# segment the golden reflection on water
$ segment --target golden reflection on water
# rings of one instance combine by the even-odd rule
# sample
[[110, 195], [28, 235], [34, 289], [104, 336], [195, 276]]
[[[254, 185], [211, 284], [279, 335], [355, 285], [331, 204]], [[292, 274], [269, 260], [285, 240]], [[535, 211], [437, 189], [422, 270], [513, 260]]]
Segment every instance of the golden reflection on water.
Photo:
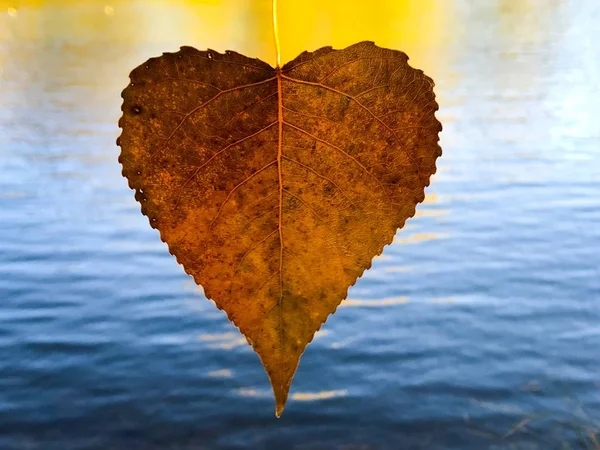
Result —
[[[340, 305], [340, 307], [365, 307], [369, 308], [378, 307], [385, 307], [397, 305], [403, 305], [409, 303], [410, 299], [404, 296], [394, 297], [379, 299], [345, 299]], [[422, 303], [445, 304], [452, 304], [457, 302], [453, 297], [436, 297], [425, 301]]]
[[387, 273], [404, 273], [412, 271], [414, 268], [411, 266], [405, 266], [392, 265], [384, 267], [384, 271]]
[[204, 343], [207, 347], [212, 349], [229, 350], [248, 345], [246, 338], [238, 332], [231, 332], [207, 334], [201, 334], [198, 338], [198, 340]]
[[334, 390], [315, 392], [316, 393], [305, 392], [291, 393], [291, 399], [297, 401], [312, 401], [329, 399], [347, 396], [348, 395], [348, 391], [344, 389]]
[[212, 378], [232, 378], [233, 374], [231, 370], [227, 369], [220, 369], [222, 370], [217, 370], [208, 372], [208, 376]]
[[443, 210], [435, 209], [437, 210], [429, 209], [425, 209], [421, 208], [416, 210], [415, 217], [432, 217], [439, 218], [445, 216], [448, 212], [447, 210]]
[[343, 301], [340, 305], [340, 307], [379, 307], [386, 306], [403, 304], [408, 303], [409, 299], [403, 296], [401, 297], [395, 297], [379, 299], [372, 299], [368, 300], [358, 299], [347, 299]]
[[[245, 347], [249, 344], [244, 336], [236, 330], [232, 332], [214, 333], [205, 333], [198, 336], [199, 341], [208, 348], [222, 350], [233, 350], [241, 347]], [[326, 330], [320, 330], [315, 333], [314, 340], [326, 336], [329, 332]]]
[[270, 395], [269, 391], [264, 390], [260, 390], [249, 388], [240, 388], [233, 391], [238, 395], [244, 397], [264, 397]]
[[[338, 390], [333, 390], [313, 392], [296, 392], [290, 394], [290, 398], [295, 401], [312, 401], [325, 400], [334, 398], [345, 397], [350, 393], [345, 389], [336, 389]], [[267, 397], [271, 395], [271, 392], [267, 390], [256, 389], [252, 388], [240, 388], [233, 391], [238, 395], [244, 397]]]
[[428, 241], [447, 238], [448, 236], [446, 234], [432, 233], [417, 233], [410, 235], [406, 236], [402, 234], [398, 235], [394, 237], [393, 244], [400, 244], [404, 245], [409, 244], [420, 243], [418, 242]]
[[[76, 2], [63, 0], [45, 1], [0, 1], [0, 42], [11, 40], [53, 40], [58, 39], [120, 41], [134, 44], [148, 42], [170, 42], [176, 45], [189, 45], [221, 51], [231, 49], [275, 64], [275, 57], [272, 26], [271, 0], [239, 0], [155, 1], [125, 0]], [[282, 62], [289, 61], [305, 50], [313, 50], [326, 45], [341, 48], [362, 40], [371, 40], [382, 46], [405, 50], [416, 65], [427, 70], [419, 59], [423, 47], [443, 44], [448, 29], [447, 1], [441, 0], [400, 1], [374, 0], [367, 2], [356, 0], [335, 1], [313, 0], [298, 1], [279, 0], [280, 37], [282, 46]], [[171, 51], [177, 48], [164, 48]]]

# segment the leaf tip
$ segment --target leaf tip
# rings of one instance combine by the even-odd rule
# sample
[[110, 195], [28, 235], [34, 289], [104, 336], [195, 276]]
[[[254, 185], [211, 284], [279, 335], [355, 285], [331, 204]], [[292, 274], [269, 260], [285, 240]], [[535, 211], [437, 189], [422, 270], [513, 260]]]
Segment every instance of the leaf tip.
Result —
[[287, 402], [289, 390], [289, 384], [291, 384], [291, 377], [286, 387], [282, 386], [275, 387], [273, 385], [275, 398], [275, 414], [277, 418], [280, 418], [285, 408]]
[[285, 408], [287, 399], [287, 395], [286, 394], [284, 398], [280, 398], [276, 396], [276, 405], [275, 412], [276, 418], [280, 418]]

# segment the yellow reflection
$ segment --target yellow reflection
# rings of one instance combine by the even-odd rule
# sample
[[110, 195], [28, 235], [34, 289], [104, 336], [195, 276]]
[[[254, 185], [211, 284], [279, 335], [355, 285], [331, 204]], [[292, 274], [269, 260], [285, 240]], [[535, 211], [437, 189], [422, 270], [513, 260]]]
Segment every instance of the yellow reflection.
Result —
[[408, 297], [393, 297], [377, 300], [348, 299], [342, 301], [340, 307], [380, 307], [394, 305], [404, 304], [409, 301]]
[[360, 0], [335, 1], [331, 0], [305, 0], [301, 2], [287, 0], [280, 0], [280, 33], [282, 48], [282, 59], [286, 61], [292, 59], [304, 50], [313, 50], [326, 45], [331, 45], [335, 48], [342, 48], [362, 40], [370, 40], [381, 46], [400, 49], [407, 52], [416, 65], [423, 66], [418, 62], [421, 48], [444, 41], [444, 30], [448, 29], [444, 24], [448, 2], [444, 0], [375, 0], [367, 2]]
[[186, 290], [193, 291], [195, 295], [196, 294], [203, 296], [204, 294], [204, 289], [200, 286], [195, 283], [191, 277], [190, 278], [186, 278], [184, 281], [184, 289]]
[[347, 346], [351, 341], [349, 340], [342, 340], [344, 341], [340, 341], [332, 343], [330, 346], [333, 349], [339, 349]]
[[231, 378], [233, 375], [231, 370], [227, 369], [221, 369], [223, 370], [210, 371], [208, 374], [209, 377], [214, 378]]
[[316, 340], [317, 338], [321, 338], [329, 334], [329, 331], [325, 329], [319, 329], [315, 334], [313, 340]]
[[436, 218], [441, 217], [447, 215], [448, 211], [447, 210], [435, 209], [419, 209], [417, 208], [416, 212], [415, 217], [434, 217]]
[[329, 399], [334, 398], [347, 396], [349, 391], [345, 390], [338, 390], [322, 391], [314, 393], [304, 392], [294, 393], [290, 396], [292, 400], [301, 401], [312, 401]]
[[254, 388], [239, 388], [241, 389], [236, 389], [234, 392], [238, 395], [242, 396], [243, 397], [265, 397], [271, 394], [270, 393], [269, 391], [253, 389]]
[[228, 332], [224, 333], [209, 333], [203, 334], [198, 337], [199, 340], [203, 342], [209, 342], [220, 341], [230, 339], [239, 336], [238, 334], [231, 332]]
[[403, 273], [408, 272], [413, 270], [413, 267], [409, 266], [388, 266], [384, 268], [385, 272], [390, 273]]
[[[392, 297], [390, 298], [385, 298], [377, 300], [373, 299], [369, 299], [365, 300], [361, 299], [347, 299], [341, 302], [340, 307], [385, 307], [395, 305], [401, 305], [409, 302], [409, 297]], [[416, 301], [419, 303], [426, 302], [437, 304], [452, 304], [456, 303], [456, 299], [452, 297], [436, 297], [428, 300], [424, 299]], [[335, 343], [331, 346], [334, 348], [338, 348], [343, 345], [340, 343]]]
[[426, 241], [441, 239], [448, 237], [442, 234], [434, 233], [417, 233], [407, 237], [402, 237], [396, 236], [393, 241], [393, 244], [411, 244]]
[[228, 332], [226, 333], [203, 334], [198, 337], [200, 341], [205, 343], [210, 348], [215, 349], [230, 350], [239, 347], [247, 345], [247, 341], [240, 333], [234, 332]]
[[439, 198], [436, 193], [430, 192], [426, 192], [425, 198], [422, 204], [434, 204], [439, 202]]
[[[9, 13], [5, 17], [22, 19], [18, 30], [13, 30], [17, 38], [32, 39], [118, 40], [132, 42], [168, 42], [177, 46], [186, 45], [223, 51], [229, 49], [262, 59], [274, 65], [276, 61], [276, 51], [273, 37], [272, 0], [158, 0], [150, 2], [139, 0], [112, 0], [109, 5], [104, 1], [92, 0], [81, 2], [61, 0], [20, 0], [18, 12], [15, 4], [0, 1], [0, 7]], [[415, 65], [427, 70], [419, 59], [424, 48], [443, 44], [448, 26], [448, 2], [444, 0], [373, 0], [366, 2], [359, 0], [307, 0], [301, 1], [279, 0], [278, 17], [282, 65], [305, 50], [311, 51], [326, 45], [341, 48], [362, 40], [371, 40], [382, 46], [400, 49], [408, 53]], [[0, 41], [11, 36], [5, 33], [4, 19], [0, 18]]]
[[[334, 390], [314, 392], [297, 392], [290, 395], [290, 399], [297, 401], [313, 401], [324, 400], [334, 398], [343, 397], [348, 395], [348, 391], [344, 389]], [[267, 397], [271, 395], [270, 391], [251, 388], [240, 388], [233, 391], [238, 395], [244, 397], [250, 397], [254, 398], [259, 397]]]

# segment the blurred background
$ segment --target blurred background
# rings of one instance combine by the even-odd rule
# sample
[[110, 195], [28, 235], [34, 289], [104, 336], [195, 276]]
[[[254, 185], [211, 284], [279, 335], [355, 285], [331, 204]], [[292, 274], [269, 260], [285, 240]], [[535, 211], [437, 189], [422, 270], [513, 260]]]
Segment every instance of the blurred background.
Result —
[[259, 360], [242, 337], [184, 273], [142, 216], [117, 162], [121, 90], [127, 85], [129, 71], [149, 58], [185, 45], [222, 51], [230, 49], [275, 63], [270, 0], [138, 1], [0, 1], [0, 449], [568, 449], [600, 449], [600, 193], [600, 48], [597, 44], [600, 4], [597, 0], [369, 0], [280, 0], [282, 62], [325, 45], [341, 48], [364, 39], [407, 52], [411, 63], [436, 80], [443, 154], [423, 205], [355, 286], [306, 351], [297, 373], [285, 415], [276, 421], [269, 383]]

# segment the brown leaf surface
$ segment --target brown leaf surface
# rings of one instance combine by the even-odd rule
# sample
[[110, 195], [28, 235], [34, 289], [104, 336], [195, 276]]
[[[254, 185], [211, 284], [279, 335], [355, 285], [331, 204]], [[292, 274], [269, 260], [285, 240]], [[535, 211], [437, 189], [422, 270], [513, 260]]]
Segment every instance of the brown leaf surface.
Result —
[[120, 161], [144, 213], [183, 268], [241, 331], [262, 360], [274, 390], [277, 416], [282, 412], [301, 354], [316, 332], [347, 295], [347, 291], [414, 212], [435, 169], [436, 158], [442, 154], [437, 140], [441, 126], [433, 114], [438, 109], [431, 79], [408, 65], [405, 53], [378, 47], [370, 42], [361, 42], [340, 51], [327, 47], [312, 53], [306, 51], [280, 69], [233, 52], [200, 51], [189, 47], [149, 60], [131, 72], [131, 84], [123, 91], [121, 150]]

